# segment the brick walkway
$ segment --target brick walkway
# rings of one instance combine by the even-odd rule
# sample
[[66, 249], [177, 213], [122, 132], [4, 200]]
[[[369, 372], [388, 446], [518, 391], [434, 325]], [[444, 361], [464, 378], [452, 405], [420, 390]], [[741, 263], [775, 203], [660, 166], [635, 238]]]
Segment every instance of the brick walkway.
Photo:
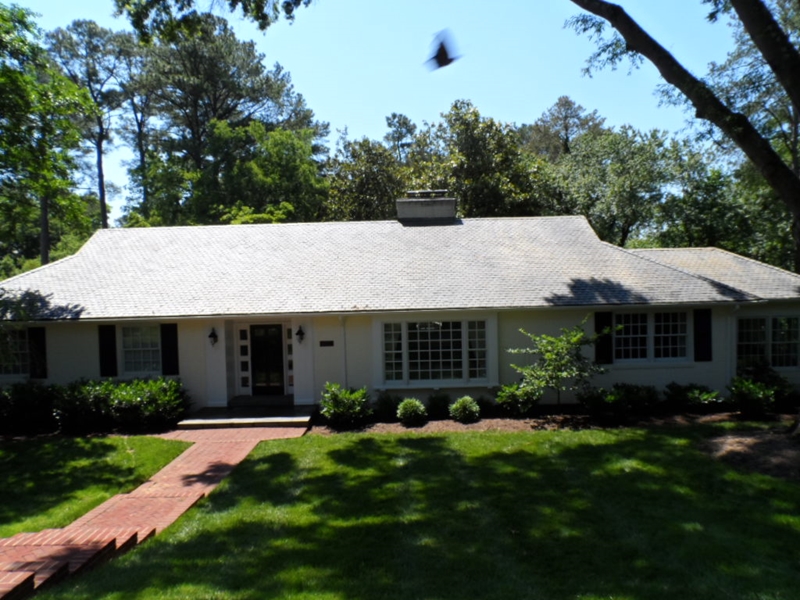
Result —
[[255, 427], [241, 428], [175, 431], [159, 436], [163, 438], [193, 442], [189, 448], [148, 481], [132, 492], [115, 496], [63, 529], [52, 529], [34, 533], [23, 533], [0, 540], [0, 600], [16, 600], [30, 596], [42, 585], [53, 583], [127, 550], [160, 532], [216, 487], [261, 441], [299, 437], [307, 430], [303, 427]]

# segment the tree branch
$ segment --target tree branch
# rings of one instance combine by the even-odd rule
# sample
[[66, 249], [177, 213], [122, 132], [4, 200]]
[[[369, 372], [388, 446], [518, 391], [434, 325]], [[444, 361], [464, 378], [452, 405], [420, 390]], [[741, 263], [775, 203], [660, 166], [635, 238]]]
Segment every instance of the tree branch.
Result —
[[[621, 6], [602, 0], [571, 0], [574, 4], [591, 13], [608, 21], [624, 39], [628, 46], [649, 60], [658, 70], [664, 79], [683, 93], [695, 108], [697, 117], [711, 122], [722, 130], [747, 156], [796, 218], [800, 218], [800, 180], [744, 115], [733, 111], [726, 106], [705, 83], [695, 77], [630, 17]], [[760, 0], [735, 0], [741, 4], [751, 4]]]

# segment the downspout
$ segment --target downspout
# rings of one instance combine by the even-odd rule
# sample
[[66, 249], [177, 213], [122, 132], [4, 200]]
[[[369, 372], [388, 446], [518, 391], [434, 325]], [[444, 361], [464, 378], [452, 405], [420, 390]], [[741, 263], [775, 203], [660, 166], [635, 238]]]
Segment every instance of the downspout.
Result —
[[342, 363], [344, 388], [349, 389], [348, 373], [347, 350], [346, 320], [346, 317], [340, 315], [339, 319], [342, 331]]

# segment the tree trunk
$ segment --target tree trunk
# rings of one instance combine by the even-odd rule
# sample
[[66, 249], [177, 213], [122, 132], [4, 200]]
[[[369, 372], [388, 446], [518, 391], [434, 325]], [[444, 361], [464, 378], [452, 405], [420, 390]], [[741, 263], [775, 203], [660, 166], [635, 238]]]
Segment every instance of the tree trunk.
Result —
[[41, 265], [47, 265], [50, 261], [50, 246], [49, 217], [50, 199], [47, 193], [43, 193], [40, 199], [40, 259]]
[[[800, 179], [775, 151], [767, 140], [762, 137], [745, 115], [733, 112], [722, 102], [706, 84], [692, 75], [665, 49], [646, 32], [619, 6], [603, 0], [571, 0], [574, 4], [608, 21], [621, 35], [630, 49], [644, 56], [658, 69], [662, 77], [686, 96], [695, 108], [697, 118], [708, 120], [719, 128], [743, 151], [788, 209], [796, 221], [800, 219]], [[735, 4], [756, 11], [761, 0], [736, 0]], [[770, 36], [764, 36], [770, 38], [762, 43], [780, 45], [780, 40], [776, 41]], [[796, 256], [800, 256], [800, 246], [795, 235]], [[800, 269], [800, 262], [796, 262], [795, 270]]]
[[98, 181], [98, 194], [100, 207], [101, 225], [103, 229], [108, 228], [108, 215], [104, 174], [103, 152], [104, 148], [105, 128], [100, 117], [98, 121], [99, 126], [97, 139], [95, 144], [96, 152], [96, 166]]

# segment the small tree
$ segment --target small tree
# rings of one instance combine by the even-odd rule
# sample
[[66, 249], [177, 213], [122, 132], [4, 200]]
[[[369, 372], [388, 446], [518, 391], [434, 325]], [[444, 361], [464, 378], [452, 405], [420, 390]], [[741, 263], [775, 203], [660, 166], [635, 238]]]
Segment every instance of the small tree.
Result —
[[557, 404], [561, 404], [561, 391], [586, 390], [592, 376], [604, 372], [604, 369], [583, 355], [582, 348], [594, 344], [598, 336], [588, 336], [584, 329], [585, 321], [571, 328], [562, 328], [560, 336], [536, 335], [520, 330], [525, 335], [529, 337], [532, 343], [532, 347], [512, 349], [508, 351], [515, 354], [529, 354], [535, 357], [533, 364], [522, 366], [511, 364], [521, 375], [523, 379], [522, 386], [534, 389], [551, 389], [556, 392]]

